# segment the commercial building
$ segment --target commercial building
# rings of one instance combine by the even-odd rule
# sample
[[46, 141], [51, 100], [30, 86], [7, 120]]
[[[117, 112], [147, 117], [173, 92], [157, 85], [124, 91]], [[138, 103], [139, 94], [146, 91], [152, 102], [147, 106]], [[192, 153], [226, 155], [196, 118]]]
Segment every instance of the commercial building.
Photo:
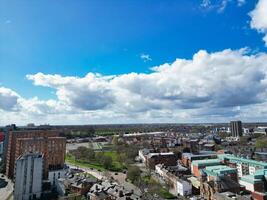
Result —
[[222, 154], [218, 155], [218, 157], [223, 163], [231, 167], [236, 168], [237, 168], [238, 177], [241, 177], [245, 175], [251, 175], [255, 174], [256, 171], [262, 169], [267, 169], [267, 164], [266, 162], [256, 161], [254, 160], [237, 157], [233, 155], [229, 154]]
[[26, 154], [22, 156], [21, 156], [16, 160], [15, 175], [14, 196], [14, 200], [26, 200], [39, 198], [41, 197], [42, 189], [42, 184], [43, 162], [43, 155], [36, 153], [32, 153], [30, 154]]
[[217, 156], [216, 152], [208, 152], [200, 151], [199, 154], [185, 153], [182, 154], [182, 159], [181, 161], [183, 165], [189, 168], [190, 168], [192, 161], [196, 160], [211, 159], [216, 159], [217, 157]]
[[241, 137], [242, 135], [242, 122], [240, 121], [231, 121], [230, 123], [231, 133], [233, 137]]
[[201, 170], [207, 167], [208, 166], [214, 166], [222, 164], [220, 163], [222, 162], [218, 159], [207, 159], [203, 160], [198, 160], [192, 161], [191, 166], [191, 171], [194, 176], [199, 177], [201, 176]]
[[265, 169], [261, 170], [259, 170], [253, 175], [248, 175], [241, 177], [240, 181], [239, 179], [239, 184], [245, 186], [246, 190], [250, 191], [252, 195], [253, 199], [259, 200], [266, 199], [267, 199], [267, 192], [266, 188], [267, 182], [267, 170]]
[[48, 171], [51, 170], [62, 169], [64, 166], [64, 160], [66, 144], [66, 139], [63, 137], [59, 137], [59, 132], [51, 130], [14, 130], [9, 132], [8, 137], [8, 143], [6, 157], [6, 174], [9, 178], [13, 178], [15, 162], [17, 158], [26, 153], [32, 152], [35, 153], [40, 153], [44, 155], [44, 178], [48, 178]]
[[214, 166], [210, 166], [206, 167], [203, 171], [207, 177], [207, 181], [215, 180], [222, 177], [224, 178], [227, 177], [236, 182], [237, 182], [237, 170], [234, 168], [229, 167], [224, 165], [218, 165]]

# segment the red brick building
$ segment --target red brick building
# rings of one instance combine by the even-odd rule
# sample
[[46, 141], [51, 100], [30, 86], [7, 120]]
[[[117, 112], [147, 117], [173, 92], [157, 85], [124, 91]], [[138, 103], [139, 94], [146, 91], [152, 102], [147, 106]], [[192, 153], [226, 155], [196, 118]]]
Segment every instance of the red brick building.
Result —
[[58, 169], [64, 167], [64, 161], [66, 145], [66, 139], [63, 137], [59, 137], [59, 132], [51, 130], [20, 130], [16, 131], [11, 131], [9, 132], [7, 152], [6, 159], [6, 175], [12, 179], [14, 174], [14, 169], [15, 163], [17, 158], [25, 153], [30, 152], [38, 152], [44, 154], [44, 176], [47, 177], [49, 169]]
[[170, 152], [166, 153], [150, 153], [147, 155], [147, 159], [146, 164], [150, 169], [155, 169], [155, 165], [160, 164], [164, 164], [166, 166], [176, 166], [177, 164], [177, 159], [174, 153], [173, 152]]

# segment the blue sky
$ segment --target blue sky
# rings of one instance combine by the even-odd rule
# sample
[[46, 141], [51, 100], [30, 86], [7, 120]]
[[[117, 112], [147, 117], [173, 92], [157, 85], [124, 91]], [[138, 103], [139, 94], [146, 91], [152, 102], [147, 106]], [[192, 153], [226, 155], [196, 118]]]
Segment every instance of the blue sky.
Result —
[[265, 53], [267, 49], [262, 39], [264, 34], [263, 29], [252, 28], [249, 13], [254, 10], [258, 0], [241, 1], [235, 0], [212, 0], [208, 1], [196, 0], [149, 0], [140, 1], [130, 0], [107, 0], [103, 1], [97, 0], [66, 0], [62, 1], [38, 0], [26, 0], [20, 1], [0, 0], [0, 86], [10, 89], [25, 99], [36, 97], [42, 101], [53, 100], [57, 101], [59, 97], [57, 87], [38, 84], [34, 79], [30, 80], [25, 76], [36, 74], [40, 72], [46, 75], [58, 74], [63, 77], [75, 76], [84, 78], [88, 72], [103, 74], [103, 76], [128, 74], [132, 72], [150, 74], [152, 67], [161, 65], [165, 63], [173, 63], [177, 58], [184, 59], [191, 59], [199, 50], [203, 49], [209, 53], [220, 52], [226, 49], [239, 50], [247, 46], [250, 50], [250, 54]]

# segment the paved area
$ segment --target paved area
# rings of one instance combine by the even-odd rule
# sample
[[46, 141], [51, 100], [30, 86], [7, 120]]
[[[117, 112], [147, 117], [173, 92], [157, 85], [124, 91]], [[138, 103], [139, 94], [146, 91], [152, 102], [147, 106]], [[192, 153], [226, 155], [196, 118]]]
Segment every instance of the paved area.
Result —
[[[84, 170], [83, 171], [88, 173], [92, 175], [98, 179], [105, 179], [104, 172], [100, 172], [94, 169], [87, 168], [83, 167], [78, 167], [78, 169]], [[71, 168], [73, 168], [77, 169], [77, 167], [77, 166], [69, 164], [67, 165]]]
[[85, 143], [67, 143], [66, 146], [66, 151], [69, 152], [70, 150], [74, 150], [78, 148], [79, 147], [83, 147], [81, 146], [86, 147], [90, 147], [88, 142], [83, 142]]
[[3, 200], [11, 199], [9, 197], [12, 195], [13, 191], [13, 186], [14, 188], [12, 181], [2, 174], [0, 174], [0, 199]]

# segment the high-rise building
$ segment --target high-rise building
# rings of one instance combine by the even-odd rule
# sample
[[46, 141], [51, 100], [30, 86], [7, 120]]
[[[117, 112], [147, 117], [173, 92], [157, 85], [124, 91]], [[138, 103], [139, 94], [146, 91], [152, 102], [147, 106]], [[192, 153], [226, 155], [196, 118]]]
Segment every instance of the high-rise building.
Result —
[[241, 137], [242, 135], [242, 122], [240, 121], [231, 121], [230, 123], [231, 133], [233, 137]]
[[40, 153], [44, 155], [44, 178], [48, 178], [48, 171], [51, 170], [60, 169], [64, 167], [64, 162], [66, 143], [66, 138], [62, 137], [59, 137], [59, 132], [52, 130], [15, 130], [9, 132], [7, 153], [6, 158], [6, 175], [12, 179], [14, 175], [14, 170], [15, 160], [22, 155], [29, 152], [36, 153]]
[[16, 161], [15, 168], [15, 173], [14, 194], [14, 200], [24, 200], [37, 199], [41, 197], [42, 189], [42, 184], [43, 162], [43, 155], [38, 153], [31, 153], [20, 156]]

